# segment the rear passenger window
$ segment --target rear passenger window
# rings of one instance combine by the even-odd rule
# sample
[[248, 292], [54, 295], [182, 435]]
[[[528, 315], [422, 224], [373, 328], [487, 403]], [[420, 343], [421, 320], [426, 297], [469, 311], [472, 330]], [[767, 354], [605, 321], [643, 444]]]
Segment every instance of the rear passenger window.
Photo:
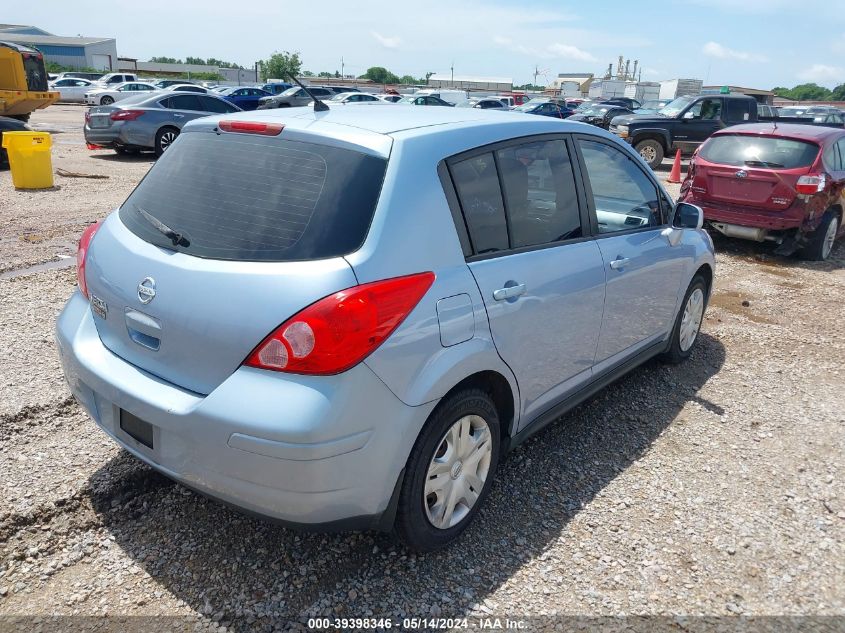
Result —
[[512, 248], [539, 245], [579, 237], [582, 233], [577, 194], [572, 166], [565, 141], [561, 140], [535, 142], [506, 148], [496, 152], [505, 198], [510, 230]]
[[727, 120], [732, 122], [749, 121], [749, 110], [750, 102], [743, 99], [727, 99]]
[[227, 113], [235, 111], [228, 102], [205, 95], [197, 97], [202, 105], [202, 109], [207, 112], [220, 113]]
[[200, 104], [198, 97], [195, 95], [177, 95], [169, 98], [167, 107], [171, 109], [198, 111], [202, 111], [203, 109]]
[[454, 184], [467, 225], [474, 252], [480, 254], [509, 249], [507, 228], [499, 182], [494, 159], [492, 153], [486, 153], [481, 155], [453, 163], [450, 167]]
[[619, 150], [607, 144], [581, 139], [579, 143], [586, 168], [588, 180], [592, 191], [599, 233], [610, 233], [646, 227], [655, 227], [663, 224], [657, 188], [632, 159]]

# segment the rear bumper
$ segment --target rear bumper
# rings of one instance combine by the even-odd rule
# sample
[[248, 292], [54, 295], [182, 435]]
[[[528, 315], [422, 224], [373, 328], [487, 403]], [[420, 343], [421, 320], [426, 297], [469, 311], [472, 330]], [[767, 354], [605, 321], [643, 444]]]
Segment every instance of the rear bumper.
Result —
[[[354, 529], [385, 528], [395, 490], [412, 445], [435, 402], [414, 408], [403, 404], [363, 363], [340, 376], [318, 377], [287, 375], [241, 367], [206, 397], [189, 392], [137, 368], [110, 352], [100, 341], [87, 301], [76, 291], [57, 320], [56, 333], [63, 370], [73, 394], [103, 431], [135, 456], [172, 479], [233, 506], [295, 526], [330, 529]], [[122, 409], [153, 425], [152, 450], [122, 430], [119, 422]]]
[[152, 149], [154, 146], [154, 139], [149, 137], [145, 134], [141, 134], [133, 130], [123, 122], [118, 122], [107, 128], [91, 128], [87, 123], [84, 127], [84, 137], [86, 142], [107, 148], [120, 147], [134, 147]]
[[797, 202], [792, 204], [789, 208], [782, 210], [762, 210], [697, 200], [694, 196], [686, 195], [684, 201], [700, 206], [703, 210], [705, 219], [710, 222], [715, 222], [762, 229], [770, 231], [787, 231], [802, 227], [807, 220], [806, 208], [803, 203]]

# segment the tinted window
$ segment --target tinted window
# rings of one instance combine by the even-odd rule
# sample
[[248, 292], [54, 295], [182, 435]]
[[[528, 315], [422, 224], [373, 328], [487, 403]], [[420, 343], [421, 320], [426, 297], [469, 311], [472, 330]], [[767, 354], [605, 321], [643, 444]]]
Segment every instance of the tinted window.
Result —
[[533, 246], [582, 236], [577, 195], [572, 167], [565, 141], [555, 140], [530, 143], [498, 150], [496, 154], [505, 196], [512, 247]]
[[845, 170], [845, 138], [840, 138], [836, 145], [839, 153], [840, 161], [839, 167], [836, 169], [839, 171]]
[[[360, 246], [368, 230], [381, 189], [387, 161], [354, 151], [315, 144], [242, 134], [217, 134], [198, 132], [183, 134], [152, 168], [120, 209], [120, 218], [134, 234], [151, 243], [197, 256], [216, 259], [260, 261], [292, 261], [326, 258], [348, 254]], [[188, 238], [190, 245], [175, 247], [139, 213], [140, 208]]]
[[172, 109], [184, 110], [201, 111], [203, 110], [197, 96], [192, 94], [185, 94], [181, 95], [177, 95], [169, 98], [165, 107]]
[[599, 233], [608, 233], [650, 226], [661, 226], [662, 222], [657, 188], [632, 158], [618, 149], [606, 144], [584, 140], [579, 141], [593, 195]]
[[197, 97], [199, 99], [201, 106], [204, 111], [216, 113], [228, 113], [238, 111], [231, 104], [223, 100], [207, 96], [202, 95]]
[[819, 147], [813, 143], [789, 139], [753, 136], [733, 135], [719, 135], [711, 138], [701, 147], [699, 154], [704, 160], [715, 163], [736, 166], [760, 166], [777, 169], [783, 168], [790, 169], [811, 165], [818, 155]]
[[481, 254], [509, 248], [507, 228], [498, 177], [492, 152], [453, 163], [450, 167], [456, 190], [466, 222], [475, 253]]
[[843, 141], [840, 140], [839, 142], [830, 144], [824, 149], [823, 160], [826, 166], [833, 171], [840, 171], [843, 167], [843, 160], [842, 151], [845, 147], [843, 147]]
[[[727, 120], [732, 122], [745, 121], [749, 120], [749, 108], [752, 104], [750, 101], [738, 99], [727, 99]], [[756, 104], [753, 105], [756, 109]]]

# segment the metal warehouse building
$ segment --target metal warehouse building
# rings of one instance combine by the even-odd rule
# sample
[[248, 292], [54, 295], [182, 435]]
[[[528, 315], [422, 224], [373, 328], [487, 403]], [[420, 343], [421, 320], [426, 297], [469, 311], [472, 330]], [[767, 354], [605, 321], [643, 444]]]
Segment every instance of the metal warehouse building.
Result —
[[429, 76], [427, 84], [428, 88], [439, 88], [444, 89], [448, 88], [468, 90], [495, 91], [511, 91], [513, 87], [513, 78], [467, 76], [435, 73]]
[[116, 40], [112, 38], [86, 37], [66, 37], [56, 36], [34, 26], [0, 24], [0, 40], [31, 46], [41, 51], [47, 61], [73, 68], [92, 68], [98, 70], [111, 71], [117, 69], [117, 55]]

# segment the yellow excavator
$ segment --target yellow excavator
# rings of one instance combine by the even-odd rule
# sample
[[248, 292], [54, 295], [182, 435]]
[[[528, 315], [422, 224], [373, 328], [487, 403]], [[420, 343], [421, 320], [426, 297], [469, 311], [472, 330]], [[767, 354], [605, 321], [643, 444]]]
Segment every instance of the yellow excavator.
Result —
[[11, 42], [0, 41], [0, 117], [9, 117], [26, 122], [34, 110], [44, 108], [58, 100], [60, 92], [50, 91], [42, 52], [29, 47]]

